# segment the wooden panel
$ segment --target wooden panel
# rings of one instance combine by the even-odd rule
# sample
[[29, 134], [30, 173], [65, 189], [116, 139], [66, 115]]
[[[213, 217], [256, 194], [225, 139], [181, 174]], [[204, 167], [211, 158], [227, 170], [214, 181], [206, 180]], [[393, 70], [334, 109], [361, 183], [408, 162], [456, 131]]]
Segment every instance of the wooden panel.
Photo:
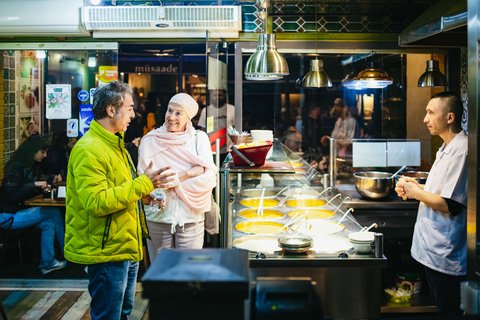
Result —
[[148, 306], [148, 299], [146, 299], [142, 298], [142, 292], [136, 292], [135, 296], [134, 305], [131, 315], [130, 314], [129, 319], [134, 320], [141, 320], [143, 317]]
[[[28, 311], [34, 306], [49, 292], [47, 291], [16, 291], [12, 294], [28, 292], [28, 295], [26, 296], [12, 307], [10, 310], [7, 310], [7, 314], [10, 319], [18, 319], [23, 318]], [[28, 319], [34, 319], [32, 318], [25, 318]]]
[[23, 319], [40, 319], [57, 301], [60, 298], [64, 295], [65, 291], [50, 291], [41, 298], [23, 317]]
[[3, 301], [5, 308], [7, 311], [13, 307], [27, 296], [29, 295], [31, 291], [14, 291]]
[[46, 320], [55, 319], [60, 319], [72, 306], [83, 293], [84, 292], [72, 291], [68, 291], [48, 309], [40, 319]]
[[89, 293], [87, 292], [83, 292], [70, 309], [65, 313], [61, 319], [62, 320], [81, 319], [85, 319], [81, 317], [84, 316], [87, 312], [89, 316], [90, 309], [89, 307], [91, 299]]

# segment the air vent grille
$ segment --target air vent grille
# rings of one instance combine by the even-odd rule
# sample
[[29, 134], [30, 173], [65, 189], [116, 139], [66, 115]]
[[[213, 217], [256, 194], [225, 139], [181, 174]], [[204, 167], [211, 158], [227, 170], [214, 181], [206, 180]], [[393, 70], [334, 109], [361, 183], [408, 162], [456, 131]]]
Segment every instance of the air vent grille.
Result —
[[196, 28], [205, 29], [220, 29], [241, 30], [241, 12], [237, 6], [134, 6], [127, 7], [83, 7], [83, 20], [87, 30], [122, 30], [126, 29], [143, 30], [157, 30], [161, 28], [188, 29]]

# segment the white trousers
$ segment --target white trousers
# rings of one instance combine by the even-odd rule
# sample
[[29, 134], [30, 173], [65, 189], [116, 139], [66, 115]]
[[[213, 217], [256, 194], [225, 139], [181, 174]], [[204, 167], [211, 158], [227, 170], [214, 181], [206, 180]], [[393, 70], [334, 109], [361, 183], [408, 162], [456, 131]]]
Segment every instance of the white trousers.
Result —
[[149, 252], [150, 261], [152, 264], [157, 255], [162, 248], [196, 249], [202, 249], [204, 241], [204, 223], [203, 221], [196, 223], [188, 223], [181, 227], [177, 225], [174, 234], [171, 233], [172, 224], [159, 223], [147, 221], [147, 224], [151, 240], [147, 239], [148, 252]]

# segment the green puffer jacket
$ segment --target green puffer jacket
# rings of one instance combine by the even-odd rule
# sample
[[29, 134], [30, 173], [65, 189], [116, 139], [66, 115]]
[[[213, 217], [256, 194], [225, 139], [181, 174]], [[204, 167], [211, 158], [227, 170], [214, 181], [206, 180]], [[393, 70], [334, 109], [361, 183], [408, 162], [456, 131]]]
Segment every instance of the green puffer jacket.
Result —
[[77, 143], [71, 153], [68, 167], [65, 220], [66, 224], [65, 246], [64, 255], [70, 261], [82, 264], [90, 264], [106, 262], [129, 261], [138, 261], [143, 260], [142, 237], [148, 237], [144, 212], [138, 201], [154, 189], [153, 184], [145, 174], [133, 179], [131, 170], [135, 170], [121, 138], [108, 132], [93, 119], [89, 130]]

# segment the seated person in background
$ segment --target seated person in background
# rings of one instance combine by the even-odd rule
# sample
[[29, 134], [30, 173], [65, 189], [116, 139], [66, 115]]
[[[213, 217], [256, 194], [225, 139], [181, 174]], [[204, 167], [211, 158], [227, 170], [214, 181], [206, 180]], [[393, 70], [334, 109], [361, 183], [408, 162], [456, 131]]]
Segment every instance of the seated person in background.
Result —
[[61, 181], [65, 181], [66, 179], [68, 165], [68, 161], [70, 153], [78, 138], [74, 137], [68, 138], [65, 130], [62, 131], [54, 133], [52, 139], [52, 144], [48, 151], [48, 157], [46, 157], [44, 161], [41, 162], [41, 168], [42, 172], [49, 176], [49, 180], [53, 180], [56, 175], [61, 175]]
[[[35, 135], [26, 139], [14, 153], [4, 169], [4, 177], [0, 194], [0, 214], [0, 223], [12, 217], [15, 217], [11, 229], [21, 229], [33, 226], [36, 226], [42, 229], [41, 242], [41, 258], [39, 268], [43, 274], [66, 267], [66, 261], [59, 261], [55, 259], [54, 241], [56, 240], [60, 248], [62, 257], [64, 246], [64, 222], [59, 209], [54, 207], [34, 207], [28, 208], [24, 205], [24, 201], [37, 195], [43, 193], [44, 189], [49, 188], [48, 182], [40, 179], [40, 164], [47, 155], [49, 140], [39, 135]], [[58, 175], [53, 178], [52, 183], [60, 182], [62, 178]]]
[[328, 155], [325, 154], [318, 148], [313, 147], [308, 150], [304, 158], [310, 165], [311, 166], [316, 170], [321, 173], [327, 173], [328, 169]]
[[282, 142], [287, 148], [293, 152], [301, 152], [302, 150], [302, 135], [293, 127], [289, 127], [286, 132], [285, 136], [282, 138]]

